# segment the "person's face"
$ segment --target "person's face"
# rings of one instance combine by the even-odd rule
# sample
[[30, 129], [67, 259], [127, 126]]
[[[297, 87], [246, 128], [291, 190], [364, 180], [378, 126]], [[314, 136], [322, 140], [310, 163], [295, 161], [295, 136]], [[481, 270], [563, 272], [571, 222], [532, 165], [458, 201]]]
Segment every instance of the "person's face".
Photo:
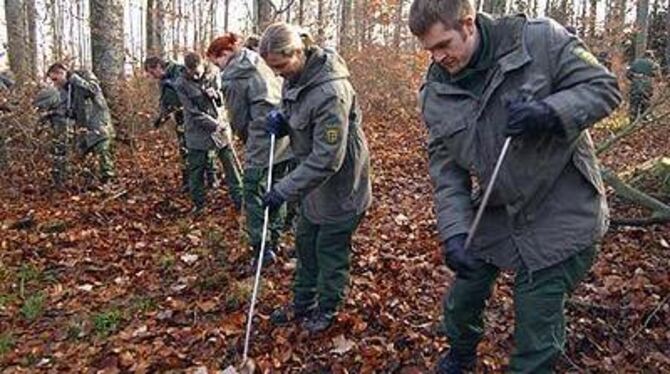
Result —
[[56, 87], [61, 88], [65, 87], [67, 83], [67, 73], [65, 70], [57, 69], [48, 74], [48, 76], [52, 82], [53, 82]]
[[235, 51], [229, 50], [225, 50], [223, 51], [222, 51], [220, 56], [216, 57], [210, 56], [208, 56], [209, 61], [221, 69], [225, 68], [230, 62], [235, 54]]
[[194, 69], [188, 69], [189, 76], [190, 74], [193, 79], [200, 79], [203, 75], [205, 70], [205, 66], [203, 63], [199, 63]]
[[147, 74], [154, 79], [158, 80], [162, 78], [165, 73], [165, 71], [159, 64], [155, 66], [147, 69]]
[[457, 73], [464, 69], [468, 64], [474, 53], [476, 46], [477, 34], [474, 16], [468, 16], [460, 22], [462, 26], [461, 30], [447, 29], [442, 22], [437, 22], [431, 26], [427, 32], [419, 38], [422, 45], [423, 49], [429, 51], [433, 60], [448, 71], [452, 75]]
[[305, 61], [303, 50], [297, 50], [292, 56], [288, 56], [281, 54], [269, 53], [264, 58], [269, 67], [278, 75], [288, 80], [293, 79], [300, 75], [304, 67]]

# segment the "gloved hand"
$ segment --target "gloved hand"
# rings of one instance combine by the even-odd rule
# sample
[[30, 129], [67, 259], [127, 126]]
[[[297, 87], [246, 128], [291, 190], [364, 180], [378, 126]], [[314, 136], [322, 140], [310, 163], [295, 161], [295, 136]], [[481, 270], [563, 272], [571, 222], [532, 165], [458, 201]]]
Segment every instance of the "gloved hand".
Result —
[[276, 209], [281, 206], [284, 202], [285, 198], [280, 195], [275, 189], [271, 189], [270, 192], [266, 193], [262, 198], [263, 202], [263, 207], [268, 207], [272, 210]]
[[518, 100], [507, 102], [508, 118], [508, 122], [505, 130], [506, 136], [517, 136], [523, 134], [534, 134], [550, 132], [557, 133], [561, 132], [560, 120], [552, 108], [545, 102], [541, 100], [526, 101]]
[[277, 109], [272, 109], [267, 115], [267, 132], [276, 136], [282, 136], [287, 133], [287, 129], [288, 123], [285, 117], [281, 111]]
[[467, 278], [468, 273], [474, 270], [478, 267], [479, 260], [475, 258], [466, 250], [465, 245], [467, 234], [459, 234], [449, 238], [444, 242], [443, 247], [446, 265], [453, 271], [463, 278]]

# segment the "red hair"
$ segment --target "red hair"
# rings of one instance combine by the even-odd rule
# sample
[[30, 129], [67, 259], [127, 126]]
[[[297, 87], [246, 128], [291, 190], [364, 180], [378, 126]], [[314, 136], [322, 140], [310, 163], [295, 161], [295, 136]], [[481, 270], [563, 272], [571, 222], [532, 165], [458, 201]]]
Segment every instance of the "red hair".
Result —
[[218, 37], [211, 42], [206, 52], [207, 56], [216, 58], [221, 56], [224, 51], [236, 51], [240, 48], [242, 40], [241, 41], [241, 36], [231, 32], [227, 32], [222, 36]]

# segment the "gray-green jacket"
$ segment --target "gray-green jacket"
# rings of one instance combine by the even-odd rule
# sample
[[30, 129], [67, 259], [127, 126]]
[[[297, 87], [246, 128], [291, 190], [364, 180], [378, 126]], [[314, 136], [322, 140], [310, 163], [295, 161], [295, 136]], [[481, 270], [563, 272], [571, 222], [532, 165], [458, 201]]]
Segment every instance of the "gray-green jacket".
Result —
[[297, 82], [284, 82], [282, 101], [282, 108], [289, 121], [289, 134], [293, 151], [300, 162], [299, 166], [276, 185], [276, 191], [290, 201], [302, 199], [302, 208], [305, 215], [312, 222], [318, 224], [341, 222], [363, 213], [371, 205], [371, 183], [369, 177], [369, 153], [361, 122], [361, 115], [354, 90], [349, 80], [349, 72], [342, 58], [334, 52], [327, 51], [315, 47], [307, 51], [307, 60], [303, 71]]
[[[267, 132], [267, 113], [278, 105], [281, 99], [281, 80], [275, 75], [258, 54], [245, 48], [234, 57], [222, 72], [223, 89], [228, 116], [233, 130], [245, 143], [245, 166], [255, 168], [268, 168], [270, 146], [270, 138]], [[289, 137], [276, 139], [275, 145], [274, 164], [289, 160], [293, 157], [290, 147]]]
[[[182, 75], [185, 68], [184, 66], [171, 61], [166, 65], [165, 73], [160, 80], [159, 117], [164, 118], [173, 113], [181, 111], [182, 106], [177, 93], [175, 85], [178, 78]], [[181, 119], [181, 115], [177, 115], [177, 120]]]
[[[185, 127], [185, 139], [187, 148], [197, 150], [208, 150], [227, 147], [230, 142], [230, 126], [220, 119], [220, 107], [222, 103], [220, 80], [218, 75], [207, 71], [200, 80], [195, 80], [185, 72], [178, 79], [175, 84], [178, 96], [183, 107]], [[211, 98], [205, 94], [205, 89], [212, 87], [218, 96]]]
[[[112, 124], [110, 111], [97, 79], [93, 73], [82, 71], [81, 72], [71, 72], [67, 85], [62, 89], [62, 94], [65, 99], [67, 111], [74, 119], [76, 124], [79, 129], [85, 129], [84, 133], [80, 135], [80, 143], [83, 147], [85, 152], [101, 141], [111, 138], [115, 136], [114, 128]], [[86, 79], [81, 76], [85, 75]]]
[[478, 257], [503, 268], [527, 267], [531, 271], [551, 266], [592, 245], [604, 236], [608, 223], [608, 212], [599, 168], [587, 128], [613, 111], [621, 99], [616, 80], [585, 48], [581, 41], [554, 21], [547, 19], [527, 19], [523, 16], [507, 17], [494, 20], [482, 15], [477, 16], [490, 27], [495, 60], [481, 98], [440, 78], [442, 69], [434, 64], [430, 67], [420, 93], [422, 114], [429, 131], [429, 167], [434, 186], [434, 193], [439, 232], [442, 240], [468, 231], [480, 198], [471, 196], [471, 174], [484, 186], [488, 185], [496, 161], [505, 139], [504, 131], [508, 115], [506, 101], [522, 98], [542, 99], [558, 114], [565, 134], [522, 135], [514, 139], [495, 184], [489, 205], [473, 242], [472, 250]]
[[54, 126], [66, 126], [68, 123], [66, 102], [67, 98], [62, 96], [63, 91], [52, 87], [46, 87], [39, 91], [32, 103], [42, 114], [41, 120], [47, 120]]

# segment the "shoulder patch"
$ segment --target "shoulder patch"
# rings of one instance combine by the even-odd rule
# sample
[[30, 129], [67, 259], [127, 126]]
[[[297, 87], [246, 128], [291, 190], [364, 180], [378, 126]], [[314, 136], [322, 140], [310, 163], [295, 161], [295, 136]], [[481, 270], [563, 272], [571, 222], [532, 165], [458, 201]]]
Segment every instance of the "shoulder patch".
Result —
[[585, 62], [591, 65], [600, 65], [599, 61], [598, 60], [593, 54], [582, 47], [575, 47], [572, 51], [573, 54]]
[[341, 129], [338, 127], [328, 127], [325, 132], [324, 138], [325, 136], [325, 142], [332, 145], [337, 143], [340, 139], [341, 135]]

